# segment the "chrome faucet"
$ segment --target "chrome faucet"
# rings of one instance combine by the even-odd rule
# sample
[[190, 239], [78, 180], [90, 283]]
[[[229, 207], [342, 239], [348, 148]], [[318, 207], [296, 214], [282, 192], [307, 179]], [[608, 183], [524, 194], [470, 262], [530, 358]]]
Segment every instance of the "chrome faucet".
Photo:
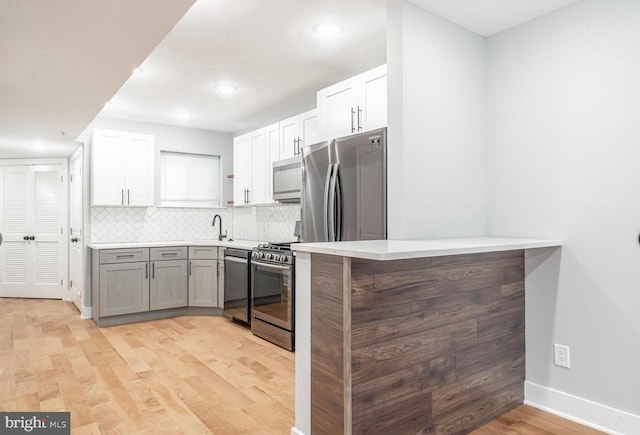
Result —
[[226, 230], [224, 234], [222, 234], [222, 227], [221, 216], [218, 214], [216, 214], [213, 219], [212, 223], [212, 227], [213, 225], [215, 227], [216, 218], [218, 219], [219, 225], [219, 233], [218, 240], [221, 241], [226, 238], [227, 238], [227, 234]]

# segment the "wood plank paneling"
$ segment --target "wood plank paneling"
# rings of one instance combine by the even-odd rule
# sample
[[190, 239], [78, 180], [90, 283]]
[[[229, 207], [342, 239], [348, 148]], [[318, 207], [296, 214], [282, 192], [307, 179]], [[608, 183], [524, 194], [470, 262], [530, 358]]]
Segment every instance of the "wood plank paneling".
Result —
[[313, 254], [311, 266], [311, 431], [315, 435], [329, 434], [333, 435], [345, 433], [345, 393], [344, 338], [344, 264], [342, 257]]
[[353, 434], [376, 433], [467, 433], [521, 403], [523, 399], [524, 367], [524, 251], [508, 251], [493, 253], [464, 255], [405, 261], [380, 262], [352, 259], [351, 363], [352, 367]]

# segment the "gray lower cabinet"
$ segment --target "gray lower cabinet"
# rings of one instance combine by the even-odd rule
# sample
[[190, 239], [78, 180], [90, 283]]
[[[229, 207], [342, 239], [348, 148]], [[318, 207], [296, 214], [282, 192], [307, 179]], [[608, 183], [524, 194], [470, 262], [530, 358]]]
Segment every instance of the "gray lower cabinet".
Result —
[[143, 262], [104, 264], [99, 266], [100, 300], [99, 313], [101, 317], [135, 313], [143, 311], [148, 311], [150, 306], [149, 293], [149, 262]]
[[189, 247], [189, 306], [198, 307], [220, 307], [218, 295], [219, 291], [220, 269], [218, 251], [218, 247], [206, 246]]
[[187, 286], [188, 282], [187, 273], [187, 247], [160, 247], [156, 248], [150, 248], [151, 270], [150, 297], [150, 309], [155, 310], [184, 307], [187, 307]]
[[187, 295], [187, 259], [183, 260], [178, 260], [156, 261], [151, 263], [152, 277], [150, 287], [150, 310], [156, 310], [182, 307], [186, 307], [188, 302]]
[[218, 247], [204, 246], [175, 246], [171, 247], [135, 248], [92, 250], [92, 296], [93, 318], [99, 326], [105, 326], [186, 314], [220, 315], [222, 269], [221, 264], [222, 256]]

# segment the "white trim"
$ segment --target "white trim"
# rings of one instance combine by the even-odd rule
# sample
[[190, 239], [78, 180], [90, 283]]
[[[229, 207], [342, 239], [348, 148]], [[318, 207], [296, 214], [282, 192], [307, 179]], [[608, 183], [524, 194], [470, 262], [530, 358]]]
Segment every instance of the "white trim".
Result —
[[296, 427], [292, 427], [291, 430], [291, 435], [306, 435], [301, 431], [296, 428]]
[[525, 386], [525, 404], [578, 423], [613, 435], [636, 434], [640, 433], [640, 416], [636, 415], [560, 391], [526, 381]]
[[81, 319], [91, 319], [92, 317], [92, 307], [82, 307], [80, 311]]

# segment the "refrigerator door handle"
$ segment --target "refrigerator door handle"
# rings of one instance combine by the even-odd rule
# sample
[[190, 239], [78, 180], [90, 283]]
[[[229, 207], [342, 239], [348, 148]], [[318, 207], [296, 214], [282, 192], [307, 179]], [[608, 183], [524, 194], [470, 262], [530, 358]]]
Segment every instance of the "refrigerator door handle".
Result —
[[335, 215], [335, 241], [342, 241], [342, 232], [343, 214], [342, 191], [340, 173], [340, 169], [339, 164], [336, 164], [334, 169], [335, 189], [335, 201], [334, 205]]
[[325, 182], [324, 197], [323, 203], [324, 207], [323, 226], [324, 237], [324, 241], [332, 241], [330, 237], [330, 232], [329, 228], [331, 219], [330, 210], [329, 204], [330, 200], [329, 196], [330, 192], [330, 183], [332, 179], [332, 175], [333, 165], [329, 164], [327, 169], [327, 173]]
[[337, 226], [337, 210], [336, 205], [337, 187], [336, 189], [337, 176], [338, 164], [332, 164], [332, 171], [329, 189], [329, 208], [328, 212], [329, 224], [329, 241], [332, 242], [338, 241]]

